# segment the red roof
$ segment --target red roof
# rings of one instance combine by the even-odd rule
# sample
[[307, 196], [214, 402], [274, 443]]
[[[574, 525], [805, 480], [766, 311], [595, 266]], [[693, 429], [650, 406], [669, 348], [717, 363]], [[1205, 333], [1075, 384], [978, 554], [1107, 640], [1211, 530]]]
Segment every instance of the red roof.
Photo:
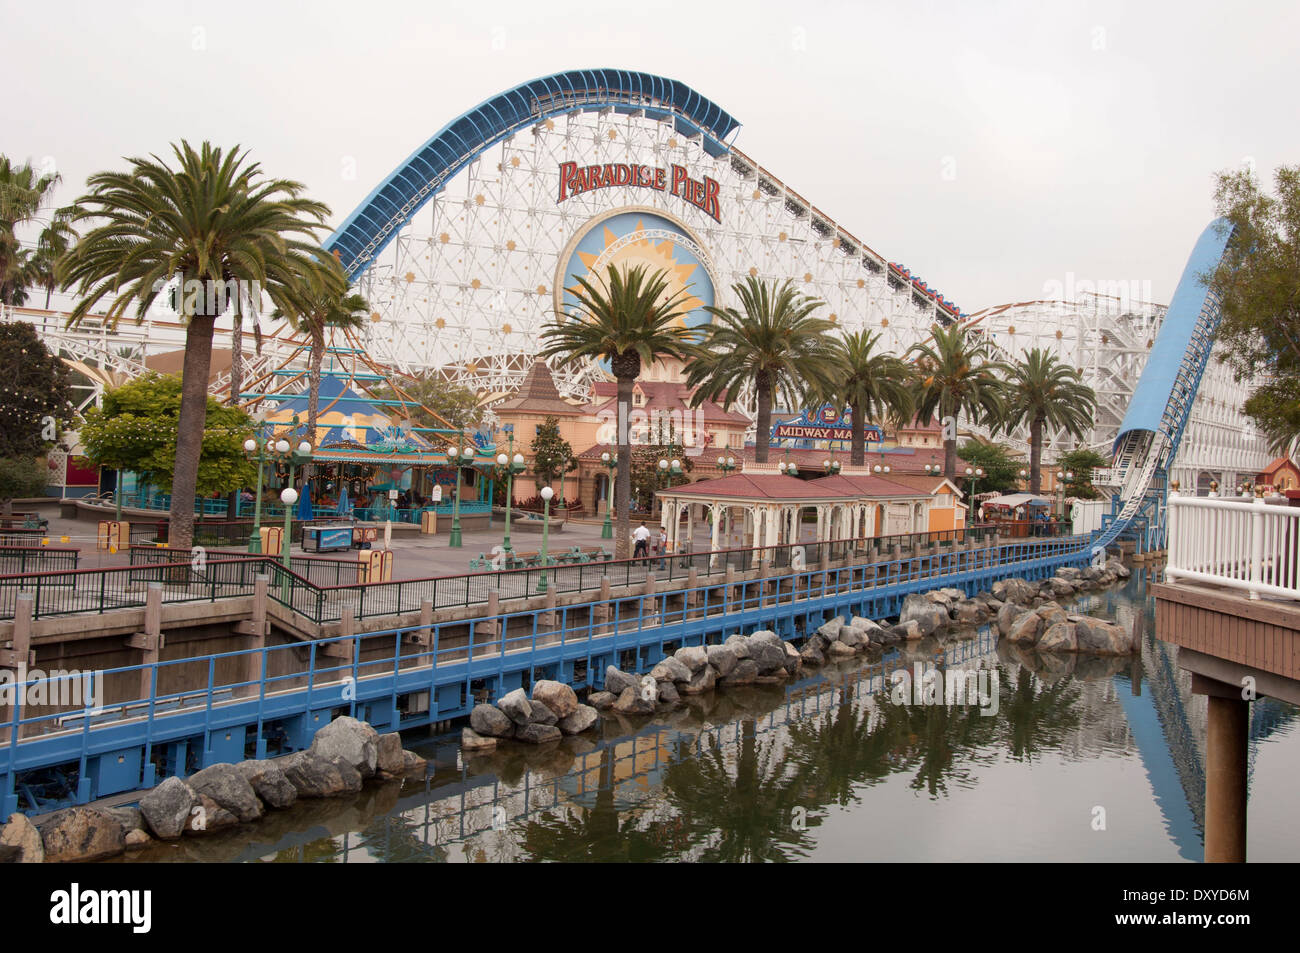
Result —
[[740, 473], [718, 479], [704, 480], [662, 491], [670, 495], [776, 500], [839, 499], [845, 495], [823, 484], [821, 480], [807, 481], [794, 477], [776, 474], [748, 474]]
[[876, 475], [851, 475], [839, 474], [820, 477], [811, 482], [823, 485], [833, 490], [837, 496], [853, 495], [863, 497], [881, 497], [900, 496], [915, 497], [919, 495], [930, 495], [924, 491], [919, 492], [914, 488]]

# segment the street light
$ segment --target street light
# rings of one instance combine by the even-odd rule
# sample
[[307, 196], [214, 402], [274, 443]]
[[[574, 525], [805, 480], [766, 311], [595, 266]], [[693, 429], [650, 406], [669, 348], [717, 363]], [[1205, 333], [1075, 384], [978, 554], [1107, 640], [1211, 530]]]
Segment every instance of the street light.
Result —
[[1059, 502], [1059, 510], [1058, 519], [1064, 521], [1064, 504], [1065, 482], [1073, 480], [1075, 474], [1071, 471], [1066, 471], [1058, 470], [1056, 473], [1058, 498]]
[[[453, 518], [448, 547], [458, 548], [462, 546], [462, 532], [460, 522], [460, 504], [462, 477], [461, 467], [472, 462], [475, 451], [471, 446], [458, 446], [446, 450], [446, 456], [449, 463], [455, 467], [456, 475], [455, 493], [453, 504]], [[463, 442], [464, 436], [462, 432], [459, 439]]]
[[822, 461], [823, 469], [827, 476], [840, 472], [841, 466], [840, 461], [827, 458]]
[[550, 503], [555, 491], [550, 486], [546, 486], [541, 489], [540, 494], [544, 502], [544, 520], [540, 558], [542, 571], [538, 586], [538, 594], [545, 594], [547, 590], [548, 547]]
[[[508, 555], [511, 551], [510, 529], [513, 497], [513, 479], [516, 474], [522, 473], [525, 468], [525, 461], [523, 455], [519, 453], [501, 453], [496, 458], [498, 476], [504, 475], [507, 483], [505, 528], [503, 543], [503, 549]], [[509, 437], [509, 451], [513, 452], [513, 431]]]
[[[303, 439], [295, 449], [285, 437], [274, 439], [255, 435], [245, 440], [242, 448], [250, 457], [256, 454], [258, 477], [255, 501], [254, 526], [248, 542], [248, 552], [252, 554], [261, 553], [261, 521], [262, 487], [265, 465], [268, 458], [280, 458], [288, 463], [288, 477], [287, 488], [293, 488], [295, 465], [309, 461], [312, 450], [311, 444]], [[283, 549], [288, 567], [287, 556], [288, 550], [290, 513], [286, 509], [286, 522]], [[294, 430], [299, 426], [299, 418], [295, 415], [292, 421]], [[293, 502], [297, 502], [298, 496], [295, 490]]]
[[971, 468], [966, 466], [964, 473], [971, 485], [971, 490], [969, 499], [972, 506], [973, 505], [977, 490], [978, 479], [982, 478], [986, 472], [980, 467]]
[[873, 469], [876, 474], [887, 474], [891, 472], [891, 467], [887, 465], [876, 464]]
[[657, 463], [659, 476], [666, 478], [666, 485], [669, 486], [673, 485], [673, 479], [682, 474], [682, 468], [680, 460], [676, 458], [660, 458]]
[[719, 470], [726, 474], [737, 469], [737, 465], [734, 457], [728, 457], [718, 456], [716, 463]]
[[618, 461], [618, 453], [602, 452], [601, 457], [602, 464], [607, 468], [607, 511], [600, 538], [609, 539], [613, 538], [613, 532], [611, 519], [614, 501], [614, 474]]
[[[298, 501], [299, 497], [298, 491], [293, 487], [296, 466], [311, 461], [312, 445], [304, 439], [290, 452], [288, 440], [282, 439], [275, 444], [277, 451], [285, 455], [288, 462], [288, 478], [286, 486], [280, 495], [281, 501], [284, 505], [284, 526], [282, 542], [282, 562], [286, 571], [291, 568], [290, 559], [292, 508]], [[296, 429], [299, 419], [295, 416], [293, 420]]]

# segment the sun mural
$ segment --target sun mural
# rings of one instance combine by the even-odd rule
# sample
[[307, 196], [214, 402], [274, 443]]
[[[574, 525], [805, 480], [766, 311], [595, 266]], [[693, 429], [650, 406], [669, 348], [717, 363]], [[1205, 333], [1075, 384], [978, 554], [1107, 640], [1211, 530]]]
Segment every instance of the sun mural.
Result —
[[[711, 319], [705, 307], [714, 303], [713, 283], [706, 269], [689, 247], [664, 235], [676, 235], [690, 241], [683, 229], [669, 219], [641, 213], [624, 213], [605, 219], [594, 226], [578, 241], [566, 268], [564, 303], [566, 313], [572, 313], [577, 302], [572, 293], [581, 289], [575, 278], [580, 276], [599, 288], [610, 264], [622, 269], [644, 266], [650, 274], [662, 271], [669, 277], [663, 297], [668, 298], [685, 292], [683, 299], [684, 316], [674, 323], [693, 328], [709, 323]], [[601, 275], [593, 271], [599, 262]], [[617, 245], [617, 251], [606, 253]]]

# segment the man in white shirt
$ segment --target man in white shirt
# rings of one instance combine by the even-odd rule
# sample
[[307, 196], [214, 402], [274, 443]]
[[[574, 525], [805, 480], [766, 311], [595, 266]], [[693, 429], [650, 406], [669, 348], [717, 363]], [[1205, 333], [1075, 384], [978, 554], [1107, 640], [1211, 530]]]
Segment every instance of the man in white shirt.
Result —
[[634, 540], [634, 545], [633, 558], [640, 558], [648, 555], [648, 542], [651, 534], [643, 520], [633, 534]]

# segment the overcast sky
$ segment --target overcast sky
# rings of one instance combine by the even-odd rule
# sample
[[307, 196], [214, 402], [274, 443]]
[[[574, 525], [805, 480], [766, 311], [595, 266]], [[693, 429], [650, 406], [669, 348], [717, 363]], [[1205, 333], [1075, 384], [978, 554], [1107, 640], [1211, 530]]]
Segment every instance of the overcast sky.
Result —
[[1048, 284], [1076, 280], [1149, 282], [1154, 299], [1167, 303], [1196, 236], [1212, 216], [1213, 172], [1252, 161], [1267, 180], [1279, 164], [1300, 162], [1300, 130], [1293, 99], [1300, 86], [1300, 4], [1280, 2], [916, 3], [771, 2], [719, 3], [413, 2], [134, 2], [37, 3], [0, 0], [0, 52], [8, 89], [0, 107], [0, 151], [18, 159], [52, 157], [65, 181], [59, 200], [70, 201], [93, 171], [122, 167], [121, 156], [162, 151], [181, 138], [245, 145], [271, 175], [301, 180], [342, 220], [385, 175], [448, 120], [495, 93], [537, 76], [579, 67], [618, 67], [658, 73], [690, 84], [741, 121], [736, 145], [889, 260], [902, 262], [965, 310], [1041, 296]]

